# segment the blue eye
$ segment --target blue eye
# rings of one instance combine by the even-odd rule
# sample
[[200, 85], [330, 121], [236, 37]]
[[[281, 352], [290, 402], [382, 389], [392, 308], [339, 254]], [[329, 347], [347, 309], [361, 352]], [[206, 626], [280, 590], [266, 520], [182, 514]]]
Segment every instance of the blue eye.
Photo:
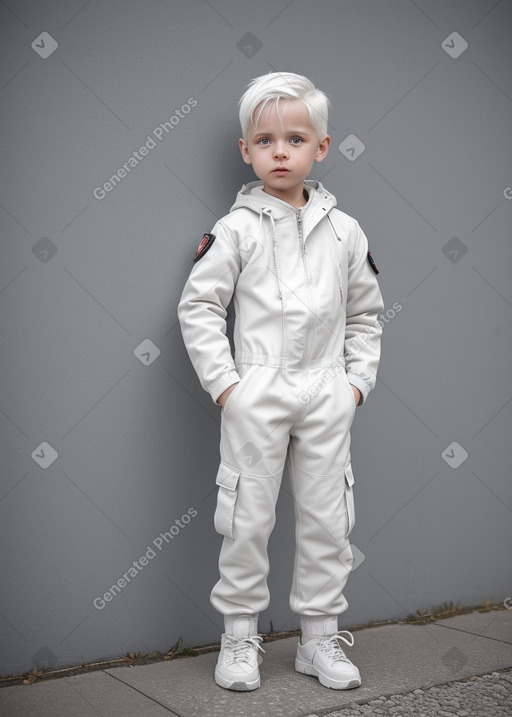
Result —
[[270, 141], [268, 138], [261, 138], [258, 143], [266, 146]]
[[302, 143], [302, 138], [298, 137], [293, 137], [291, 141], [293, 144], [298, 145], [301, 143]]

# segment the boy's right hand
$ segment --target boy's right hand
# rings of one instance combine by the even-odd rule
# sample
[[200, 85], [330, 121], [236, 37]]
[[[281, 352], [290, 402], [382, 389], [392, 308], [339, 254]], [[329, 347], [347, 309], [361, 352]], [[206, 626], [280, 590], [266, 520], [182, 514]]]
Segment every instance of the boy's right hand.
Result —
[[222, 408], [226, 403], [227, 399], [230, 394], [238, 384], [239, 382], [233, 384], [229, 387], [218, 397], [217, 402]]

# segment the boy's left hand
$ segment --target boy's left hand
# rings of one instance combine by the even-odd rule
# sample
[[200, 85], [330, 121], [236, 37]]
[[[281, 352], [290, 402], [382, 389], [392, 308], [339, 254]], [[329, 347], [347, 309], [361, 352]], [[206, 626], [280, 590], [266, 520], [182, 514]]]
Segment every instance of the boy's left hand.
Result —
[[356, 387], [352, 385], [351, 385], [354, 395], [356, 406], [359, 406], [362, 396], [360, 390]]

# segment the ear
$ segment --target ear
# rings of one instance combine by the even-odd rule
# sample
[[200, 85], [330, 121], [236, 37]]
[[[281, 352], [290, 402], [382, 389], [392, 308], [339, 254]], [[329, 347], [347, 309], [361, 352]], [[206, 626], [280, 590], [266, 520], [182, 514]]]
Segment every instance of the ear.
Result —
[[239, 145], [242, 156], [243, 159], [246, 164], [252, 164], [252, 162], [250, 158], [248, 150], [247, 143], [243, 138], [239, 138]]
[[320, 162], [324, 160], [329, 150], [331, 142], [331, 139], [329, 135], [327, 135], [320, 140], [318, 146], [317, 152], [315, 156], [315, 161]]

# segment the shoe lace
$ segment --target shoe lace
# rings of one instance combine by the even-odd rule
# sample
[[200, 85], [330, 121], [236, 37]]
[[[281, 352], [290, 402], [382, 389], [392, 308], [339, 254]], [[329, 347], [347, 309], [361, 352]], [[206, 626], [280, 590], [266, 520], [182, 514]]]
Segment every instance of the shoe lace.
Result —
[[[320, 650], [329, 658], [333, 661], [341, 660], [349, 662], [349, 661], [340, 645], [340, 640], [344, 642], [351, 647], [354, 645], [354, 636], [348, 631], [341, 631], [327, 638], [320, 640], [317, 644]], [[350, 641], [342, 635], [345, 634], [350, 637]]]
[[229, 652], [228, 664], [247, 661], [248, 659], [249, 650], [254, 649], [265, 652], [259, 643], [264, 639], [261, 636], [257, 635], [256, 636], [246, 637], [244, 638], [228, 636], [227, 639], [227, 645]]

